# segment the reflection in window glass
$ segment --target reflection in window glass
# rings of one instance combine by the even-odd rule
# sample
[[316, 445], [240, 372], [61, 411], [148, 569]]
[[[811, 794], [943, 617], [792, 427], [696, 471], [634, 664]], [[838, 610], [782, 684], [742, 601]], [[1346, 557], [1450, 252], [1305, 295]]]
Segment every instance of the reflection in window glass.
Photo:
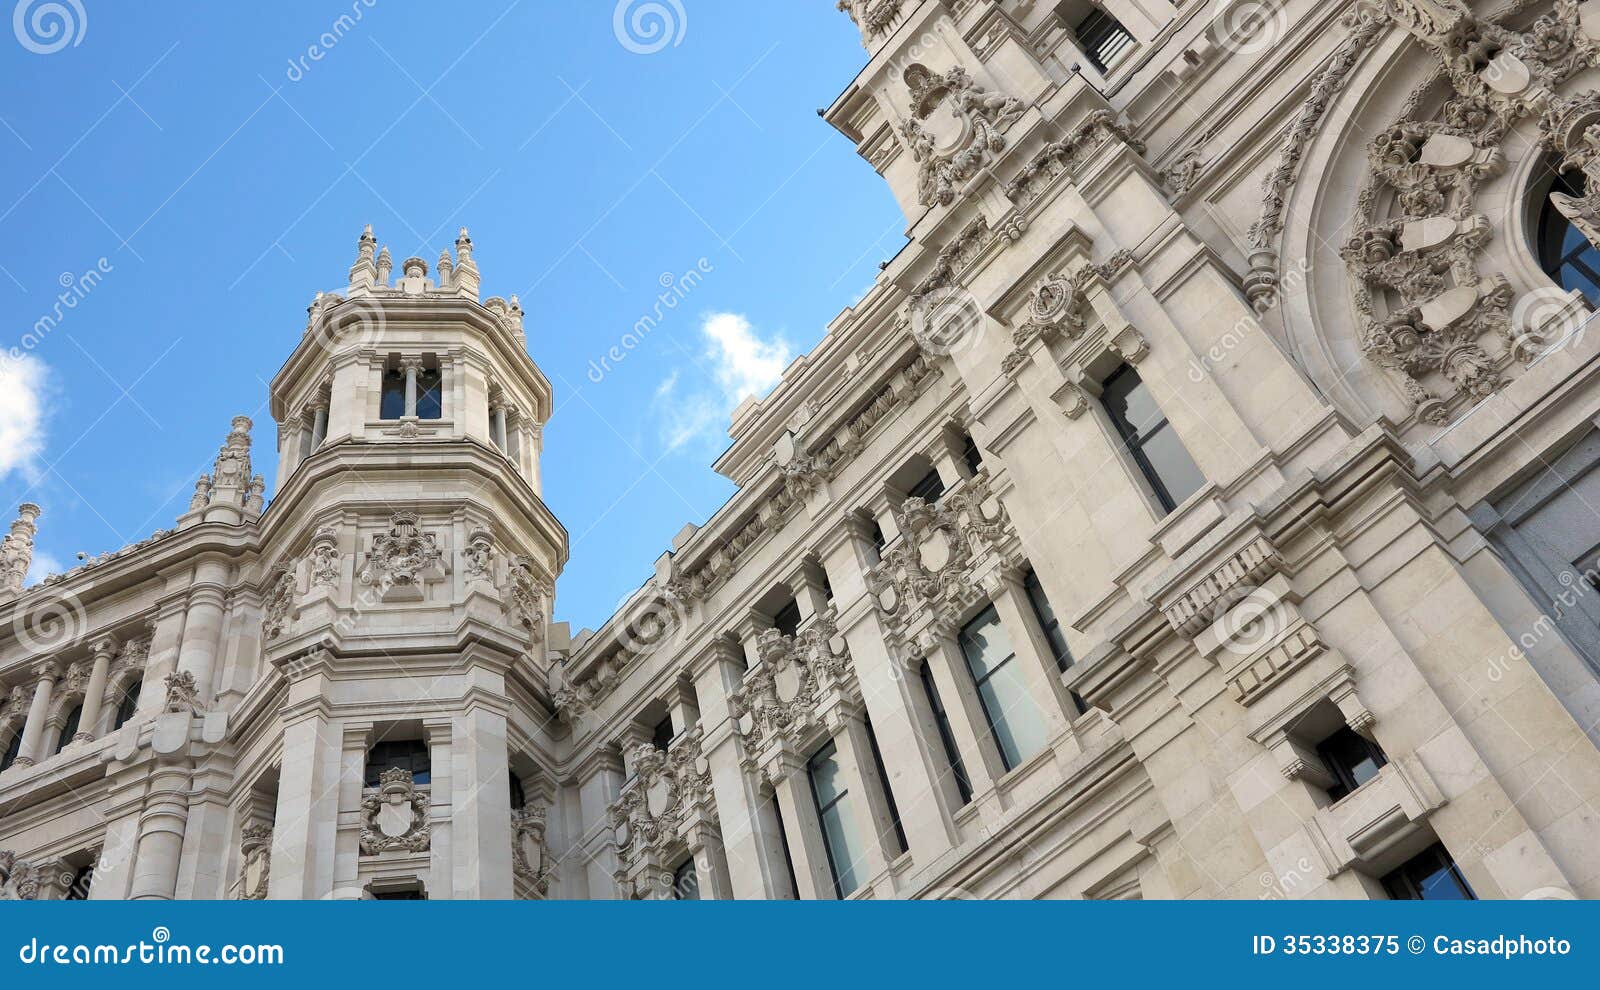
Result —
[[[1541, 267], [1563, 289], [1580, 291], [1592, 307], [1600, 304], [1600, 253], [1547, 196], [1543, 205], [1537, 232]], [[1586, 177], [1580, 170], [1557, 175], [1550, 189], [1551, 194], [1580, 197], [1585, 193]]]
[[980, 702], [1006, 769], [1010, 770], [1043, 748], [1047, 742], [1044, 724], [1028, 691], [1021, 663], [1016, 661], [1015, 652], [992, 604], [960, 632], [959, 643], [977, 688]]
[[829, 741], [808, 761], [808, 770], [836, 895], [841, 899], [849, 896], [860, 885], [856, 869], [861, 860], [846, 802], [848, 792], [837, 757], [836, 744]]
[[1104, 382], [1102, 402], [1127, 450], [1148, 482], [1162, 508], [1168, 513], [1205, 484], [1205, 479], [1137, 374], [1131, 367], [1124, 366]]

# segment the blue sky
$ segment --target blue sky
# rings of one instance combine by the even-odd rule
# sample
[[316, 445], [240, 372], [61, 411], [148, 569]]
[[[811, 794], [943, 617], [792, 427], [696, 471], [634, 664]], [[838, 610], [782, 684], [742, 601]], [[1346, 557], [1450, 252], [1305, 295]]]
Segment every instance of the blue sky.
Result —
[[[732, 491], [708, 466], [726, 444], [727, 413], [745, 393], [765, 393], [785, 363], [820, 340], [826, 322], [870, 287], [878, 264], [903, 245], [903, 220], [882, 183], [814, 110], [831, 102], [866, 59], [853, 24], [830, 3], [691, 0], [628, 3], [667, 11], [669, 34], [649, 37], [650, 19], [617, 33], [614, 1], [497, 0], [447, 6], [386, 0], [222, 5], [58, 0], [71, 25], [51, 17], [50, 0], [10, 0], [14, 37], [1, 36], [0, 181], [0, 351], [18, 346], [42, 317], [60, 315], [58, 325], [0, 374], [0, 504], [42, 504], [36, 573], [71, 565], [76, 552], [102, 553], [172, 525], [238, 412], [255, 418], [256, 464], [273, 492], [275, 429], [266, 408], [266, 384], [300, 336], [313, 293], [342, 285], [364, 222], [399, 260], [415, 252], [431, 261], [469, 225], [486, 296], [520, 294], [532, 353], [557, 390], [543, 461], [547, 501], [572, 534], [572, 560], [558, 586], [557, 617], [593, 627], [652, 572], [653, 562], [684, 522], [703, 522]], [[701, 268], [701, 283], [624, 362], [597, 376], [589, 368], [654, 306], [664, 278]]]

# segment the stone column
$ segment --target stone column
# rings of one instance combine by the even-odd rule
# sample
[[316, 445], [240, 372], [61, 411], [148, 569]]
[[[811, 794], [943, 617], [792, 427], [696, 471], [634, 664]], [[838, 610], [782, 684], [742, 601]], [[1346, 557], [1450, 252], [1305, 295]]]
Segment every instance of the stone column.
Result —
[[452, 895], [457, 898], [507, 900], [513, 898], [512, 839], [508, 768], [507, 722], [505, 712], [492, 710], [480, 702], [456, 718], [451, 767], [451, 823]]
[[186, 612], [184, 597], [180, 594], [162, 601], [159, 613], [150, 627], [151, 639], [145, 670], [142, 676], [138, 712], [142, 718], [162, 711], [165, 704], [164, 681], [166, 675], [176, 670]]
[[622, 781], [622, 764], [619, 756], [604, 746], [596, 751], [578, 768], [580, 820], [589, 826], [583, 837], [582, 861], [586, 874], [589, 899], [598, 900], [618, 899], [618, 894], [614, 874], [619, 866], [614, 830], [608, 826], [608, 808], [618, 797]]
[[339, 810], [342, 732], [329, 718], [325, 700], [330, 680], [322, 665], [310, 660], [292, 665], [300, 674], [291, 684], [281, 717], [283, 721], [282, 763], [274, 825], [268, 897], [275, 899], [318, 899], [332, 894], [334, 882], [335, 839]]
[[311, 438], [311, 451], [320, 448], [326, 439], [329, 419], [328, 402], [320, 399], [313, 404], [313, 422]]
[[404, 360], [403, 365], [405, 373], [404, 416], [408, 418], [415, 418], [417, 414], [417, 380], [421, 364], [420, 359], [413, 359], [409, 358]]
[[728, 711], [727, 696], [742, 683], [742, 670], [736, 647], [725, 641], [718, 641], [695, 666], [697, 691], [701, 706], [699, 718], [704, 730], [701, 749], [711, 772], [723, 845], [730, 876], [731, 896], [741, 899], [774, 899], [788, 896], [789, 884], [781, 839], [760, 815], [761, 798], [759, 784], [742, 767], [742, 743], [735, 731], [735, 724]]
[[540, 467], [540, 457], [542, 453], [542, 445], [543, 425], [535, 421], [530, 421], [527, 426], [529, 441], [526, 457], [528, 479], [535, 492], [542, 495], [542, 481]]
[[79, 724], [79, 730], [74, 737], [74, 741], [92, 742], [100, 722], [110, 665], [117, 647], [116, 640], [106, 636], [92, 644], [93, 664], [86, 688]]
[[694, 827], [688, 838], [688, 846], [694, 863], [700, 899], [730, 899], [734, 898], [724, 848], [719, 835], [710, 826], [702, 824]]
[[43, 735], [55, 684], [60, 675], [59, 667], [52, 661], [42, 661], [34, 667], [36, 682], [34, 694], [24, 726], [21, 745], [14, 765], [26, 767], [34, 765], [42, 757]]
[[201, 561], [196, 567], [194, 582], [191, 586], [187, 616], [185, 621], [178, 662], [178, 671], [194, 675], [198, 703], [203, 706], [208, 705], [212, 697], [215, 662], [219, 647], [223, 621], [224, 590], [228, 575], [228, 566], [223, 560], [213, 558]]
[[152, 765], [144, 811], [140, 818], [130, 899], [136, 900], [151, 899], [172, 900], [176, 893], [183, 843], [189, 808], [188, 795], [191, 773], [185, 757], [175, 759], [158, 757]]
[[507, 429], [507, 411], [504, 404], [499, 404], [492, 410], [493, 426], [493, 434], [496, 445], [505, 453], [510, 454]]
[[785, 755], [774, 786], [798, 886], [798, 898], [805, 900], [837, 899], [837, 893], [831, 871], [805, 763], [797, 757]]
[[868, 886], [887, 872], [888, 864], [900, 855], [892, 816], [885, 794], [884, 783], [877, 771], [863, 719], [856, 713], [845, 718], [845, 725], [835, 735], [836, 756], [848, 788], [845, 800], [847, 823], [865, 851], [857, 873], [863, 886]]

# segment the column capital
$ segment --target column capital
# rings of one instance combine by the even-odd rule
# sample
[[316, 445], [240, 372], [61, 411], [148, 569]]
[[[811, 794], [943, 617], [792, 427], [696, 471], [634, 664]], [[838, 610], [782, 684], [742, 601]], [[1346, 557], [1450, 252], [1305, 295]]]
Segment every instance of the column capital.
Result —
[[62, 671], [60, 662], [54, 659], [38, 660], [30, 669], [38, 683], [53, 682], [61, 677]]
[[107, 660], [111, 659], [118, 651], [120, 643], [116, 637], [108, 635], [97, 639], [91, 644], [91, 652], [97, 661], [103, 658]]

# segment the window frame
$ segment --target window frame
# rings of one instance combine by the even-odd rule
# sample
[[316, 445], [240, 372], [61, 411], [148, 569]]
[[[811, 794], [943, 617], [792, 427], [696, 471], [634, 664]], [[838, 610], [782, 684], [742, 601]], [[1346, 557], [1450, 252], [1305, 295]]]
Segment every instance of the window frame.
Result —
[[[1445, 873], [1454, 883], [1457, 891], [1465, 897], [1449, 899], [1478, 900], [1475, 892], [1465, 878], [1453, 857], [1441, 842], [1437, 841], [1381, 878], [1380, 883], [1392, 900], [1441, 900], [1441, 898], [1428, 898], [1423, 883], [1435, 876]], [[1431, 865], [1433, 870], [1425, 875], [1419, 872]]]
[[[1025, 763], [1041, 750], [1022, 753], [1010, 723], [1003, 722], [1007, 730], [1003, 735], [997, 727], [994, 715], [984, 693], [984, 686], [1010, 664], [1021, 662], [1010, 634], [1005, 628], [996, 606], [991, 602], [978, 611], [957, 633], [957, 642], [972, 680], [979, 707], [983, 713], [1004, 771], [1009, 772]], [[974, 665], [974, 655], [969, 649], [969, 631], [980, 624], [998, 626], [1005, 634], [1012, 651], [1003, 660], [991, 666], [980, 676]], [[1033, 716], [1040, 720], [1042, 729], [1043, 713], [1037, 710], [1037, 703], [1024, 685], [1024, 696], [1033, 709]], [[1017, 753], [1008, 752], [1008, 745], [1017, 747]], [[999, 713], [1004, 720], [1006, 711]]]
[[[807, 774], [830, 875], [837, 899], [844, 900], [861, 887], [853, 862], [845, 864], [845, 869], [842, 873], [837, 859], [841, 853], [849, 854], [850, 839], [843, 831], [846, 825], [843, 804], [850, 793], [847, 785], [836, 787], [836, 793], [825, 803], [818, 788], [817, 769], [821, 762], [828, 761], [834, 764], [836, 779], [842, 784], [843, 767], [838, 758], [837, 740], [829, 739], [814, 751], [806, 763]], [[830, 820], [838, 825], [837, 833], [829, 824]], [[840, 811], [830, 819], [829, 813], [836, 809]], [[846, 889], [846, 881], [851, 885]]]
[[[1207, 479], [1163, 409], [1150, 391], [1148, 385], [1131, 365], [1124, 364], [1111, 373], [1100, 385], [1100, 405], [1110, 422], [1123, 449], [1132, 460], [1161, 509], [1163, 516], [1168, 515], [1205, 486]], [[1164, 430], [1170, 431], [1202, 483], [1181, 499], [1176, 498], [1171, 489], [1146, 452], [1146, 448]], [[1126, 398], [1142, 387], [1151, 403], [1160, 414], [1160, 420], [1143, 428], [1135, 424], [1125, 415], [1119, 412], [1108, 399], [1108, 395], [1121, 395], [1123, 410], [1127, 407]], [[1124, 392], [1120, 390], [1121, 382], [1131, 379], [1135, 384]]]
[[957, 789], [961, 807], [965, 807], [971, 803], [974, 793], [956, 742], [946, 709], [938, 692], [929, 661], [924, 660], [919, 669], [919, 676], [935, 727]]
[[[425, 740], [415, 739], [395, 739], [376, 742], [367, 751], [363, 774], [363, 787], [374, 788], [380, 786], [381, 773], [396, 766], [404, 766], [412, 772], [414, 786], [427, 786], [431, 784], [431, 748]], [[408, 746], [410, 755], [407, 763], [402, 764], [399, 760], [386, 754], [403, 745]], [[384, 755], [378, 757], [381, 750]]]

